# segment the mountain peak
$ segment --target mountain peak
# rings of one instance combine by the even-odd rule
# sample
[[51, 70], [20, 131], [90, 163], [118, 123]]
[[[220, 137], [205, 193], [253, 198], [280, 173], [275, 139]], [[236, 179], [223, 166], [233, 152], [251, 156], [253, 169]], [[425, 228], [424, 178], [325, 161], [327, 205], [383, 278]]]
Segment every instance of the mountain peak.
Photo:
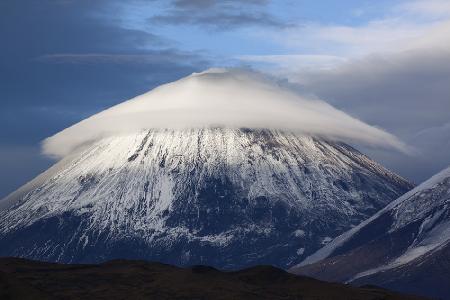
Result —
[[270, 264], [286, 268], [296, 263], [319, 248], [322, 244], [365, 219], [410, 188], [411, 184], [378, 164], [346, 144], [285, 131], [261, 129], [232, 129], [219, 127], [192, 129], [154, 129], [132, 134], [106, 137], [67, 156], [46, 172], [4, 200], [0, 220], [0, 254], [67, 262], [94, 262], [117, 258], [147, 259], [182, 265], [204, 264], [231, 269], [258, 264]]

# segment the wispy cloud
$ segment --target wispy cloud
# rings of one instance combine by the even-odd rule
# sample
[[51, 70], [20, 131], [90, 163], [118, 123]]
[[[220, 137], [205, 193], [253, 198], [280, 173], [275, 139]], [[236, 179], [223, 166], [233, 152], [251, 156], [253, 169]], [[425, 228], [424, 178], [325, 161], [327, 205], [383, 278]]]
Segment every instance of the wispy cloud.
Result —
[[184, 52], [174, 49], [165, 49], [163, 50], [149, 50], [145, 53], [139, 54], [102, 53], [63, 53], [42, 55], [36, 58], [37, 61], [50, 63], [73, 64], [129, 64], [136, 65], [171, 63], [176, 62], [188, 65], [200, 64], [205, 65], [207, 64], [207, 59], [198, 54]]
[[405, 51], [422, 47], [450, 47], [450, 22], [446, 21], [436, 21], [418, 24], [408, 20], [393, 18], [378, 20], [372, 21], [363, 26], [344, 26], [336, 25], [332, 26], [317, 24], [307, 24], [302, 26], [285, 29], [284, 34], [274, 33], [272, 37], [276, 42], [283, 44], [293, 51], [298, 51], [304, 54], [313, 53], [327, 55], [339, 56], [349, 58], [356, 58], [375, 53], [384, 53]]
[[277, 18], [266, 9], [266, 6], [269, 1], [259, 0], [228, 0], [224, 1], [208, 0], [175, 0], [170, 3], [164, 12], [155, 15], [149, 18], [150, 22], [154, 24], [168, 24], [177, 25], [184, 24], [201, 26], [216, 30], [225, 30], [247, 26], [257, 26], [281, 28], [288, 25], [284, 22]]
[[446, 0], [419, 0], [417, 1], [412, 1], [403, 3], [397, 6], [397, 10], [401, 12], [406, 12], [411, 14], [418, 15], [424, 17], [436, 18], [450, 17], [450, 1]]
[[[450, 49], [450, 2], [441, 0], [419, 0], [406, 2], [392, 7], [384, 16], [368, 20], [364, 23], [359, 23], [355, 25], [327, 24], [312, 22], [298, 22], [294, 25], [275, 30], [263, 30], [255, 31], [252, 35], [264, 39], [269, 39], [285, 48], [286, 57], [294, 58], [290, 68], [302, 67], [305, 63], [295, 58], [300, 56], [313, 58], [312, 62], [317, 61], [320, 68], [322, 61], [314, 58], [320, 55], [325, 57], [340, 57], [344, 63], [348, 59], [356, 59], [373, 54], [384, 54], [395, 53], [423, 48], [433, 49], [437, 48], [444, 49]], [[266, 62], [274, 63], [273, 55], [266, 55]], [[277, 59], [283, 67], [284, 61], [279, 54]], [[247, 56], [242, 57], [246, 60], [254, 56]], [[257, 55], [262, 59], [262, 55]]]
[[301, 73], [323, 70], [329, 70], [348, 61], [346, 58], [337, 56], [327, 55], [309, 55], [293, 54], [291, 55], [243, 55], [235, 57], [237, 60], [255, 67], [259, 70], [282, 77], [299, 80], [298, 74]]

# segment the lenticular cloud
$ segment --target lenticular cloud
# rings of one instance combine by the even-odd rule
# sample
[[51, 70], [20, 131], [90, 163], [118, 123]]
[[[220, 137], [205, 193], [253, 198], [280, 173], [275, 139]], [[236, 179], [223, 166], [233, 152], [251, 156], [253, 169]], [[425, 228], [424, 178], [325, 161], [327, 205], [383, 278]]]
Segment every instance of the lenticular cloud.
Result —
[[242, 70], [212, 69], [201, 73], [195, 73], [177, 81], [160, 86], [146, 93], [96, 114], [44, 140], [43, 145], [44, 154], [59, 158], [66, 156], [81, 146], [107, 136], [125, 134], [145, 129], [162, 128], [190, 128], [218, 126], [227, 127], [265, 128], [294, 131], [303, 134], [319, 136], [331, 139], [353, 142], [378, 147], [388, 147], [407, 152], [407, 146], [390, 134], [356, 119], [320, 100], [306, 98], [288, 88], [283, 87], [261, 74]]

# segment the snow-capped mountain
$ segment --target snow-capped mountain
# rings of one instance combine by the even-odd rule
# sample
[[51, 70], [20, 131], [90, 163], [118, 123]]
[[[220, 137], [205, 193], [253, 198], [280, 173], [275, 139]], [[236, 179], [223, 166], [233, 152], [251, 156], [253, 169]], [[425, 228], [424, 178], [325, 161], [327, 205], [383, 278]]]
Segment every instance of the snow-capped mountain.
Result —
[[374, 284], [401, 291], [422, 294], [435, 297], [450, 298], [449, 276], [450, 270], [450, 170], [449, 167], [393, 202], [376, 214], [358, 226], [343, 234], [327, 245], [306, 259], [298, 266], [291, 269], [294, 273], [305, 274], [327, 280], [336, 281], [344, 281], [356, 284]]
[[0, 202], [0, 254], [63, 262], [95, 262], [115, 258], [142, 258], [181, 265], [206, 264], [222, 268], [237, 268], [257, 264], [271, 264], [285, 268], [297, 263], [339, 234], [362, 221], [411, 188], [410, 183], [387, 170], [346, 144], [342, 140], [361, 141], [372, 145], [387, 146], [404, 151], [408, 148], [392, 135], [353, 118], [322, 101], [307, 99], [259, 74], [217, 69], [191, 75], [103, 111], [68, 128], [45, 140], [44, 153], [62, 158], [55, 166]]
[[390, 201], [411, 188], [411, 184], [387, 170], [347, 145], [278, 131], [262, 130], [212, 128], [184, 130], [151, 130], [133, 134], [105, 138], [67, 157], [1, 202], [0, 227], [0, 254], [63, 262], [81, 262], [100, 261], [117, 257], [142, 258], [184, 265], [201, 263], [226, 268], [233, 268], [262, 263], [285, 267], [293, 265], [335, 236], [362, 221], [384, 206]]

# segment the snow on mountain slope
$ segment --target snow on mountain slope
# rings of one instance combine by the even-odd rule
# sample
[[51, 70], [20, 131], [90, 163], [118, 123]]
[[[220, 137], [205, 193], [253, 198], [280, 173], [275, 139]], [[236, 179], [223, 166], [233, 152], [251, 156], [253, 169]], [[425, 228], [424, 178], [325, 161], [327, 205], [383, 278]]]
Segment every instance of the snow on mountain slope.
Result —
[[356, 278], [351, 283], [355, 285], [360, 285], [373, 284], [387, 288], [412, 294], [421, 295], [438, 299], [450, 299], [450, 293], [449, 277], [450, 271], [450, 244], [448, 241], [428, 251], [414, 259], [402, 264], [370, 274]]
[[297, 263], [317, 249], [328, 240], [362, 221], [412, 187], [410, 183], [382, 167], [346, 144], [277, 130], [261, 130], [214, 128], [198, 129], [154, 129], [106, 137], [80, 148], [31, 182], [0, 202], [0, 254], [63, 262], [90, 262], [116, 258], [141, 258], [183, 265], [206, 264], [224, 268], [237, 268], [257, 264], [271, 264], [285, 268]]
[[[315, 253], [308, 257], [299, 265], [290, 270], [295, 273], [306, 274], [328, 280], [378, 284], [390, 282], [389, 287], [395, 288], [395, 282], [413, 273], [417, 281], [430, 276], [445, 276], [438, 272], [434, 274], [417, 273], [418, 269], [435, 260], [437, 255], [442, 255], [443, 251], [448, 251], [450, 239], [450, 169], [449, 167], [391, 203], [373, 216], [356, 227], [343, 234]], [[417, 287], [416, 283], [412, 281], [408, 284], [404, 282], [398, 285], [399, 290], [414, 292]], [[443, 260], [441, 268], [446, 264], [447, 272], [450, 272], [450, 262]], [[450, 296], [450, 290], [447, 290], [446, 296]], [[396, 273], [398, 277], [391, 277]], [[433, 289], [430, 284], [429, 289]]]

